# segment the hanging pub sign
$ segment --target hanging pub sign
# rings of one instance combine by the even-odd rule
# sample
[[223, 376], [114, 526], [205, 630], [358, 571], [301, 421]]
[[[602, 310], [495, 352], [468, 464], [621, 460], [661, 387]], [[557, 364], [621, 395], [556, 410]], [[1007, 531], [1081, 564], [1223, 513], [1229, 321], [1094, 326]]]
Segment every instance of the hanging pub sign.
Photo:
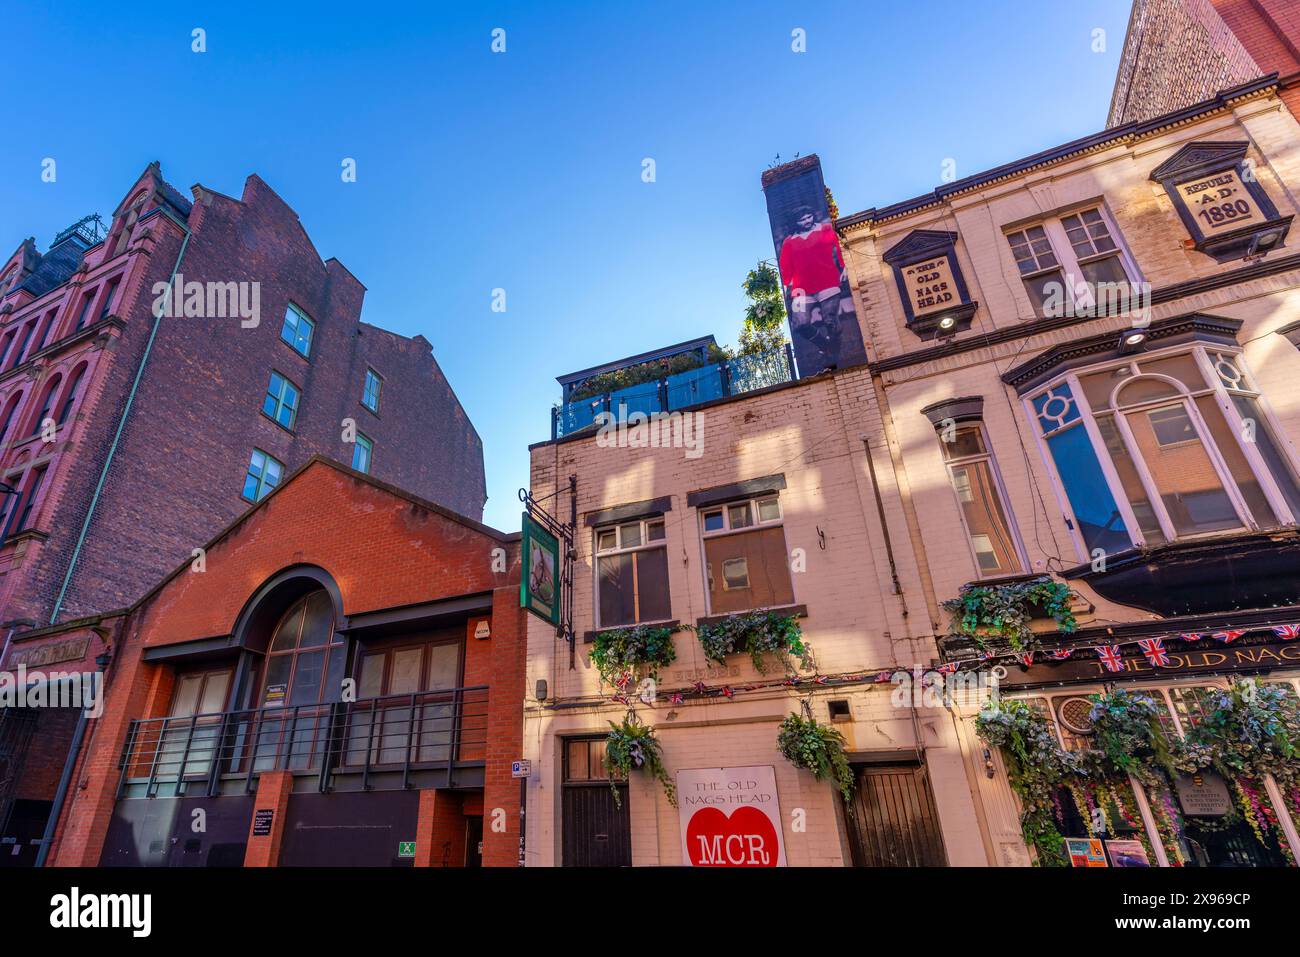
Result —
[[687, 769], [678, 771], [676, 779], [684, 864], [697, 867], [769, 867], [786, 866], [774, 767], [770, 766], [747, 767]]
[[819, 158], [814, 154], [763, 172], [762, 182], [789, 321], [793, 349], [800, 377], [813, 376], [829, 368], [839, 368], [866, 363], [866, 354], [847, 275], [843, 252], [831, 215]]
[[883, 254], [882, 259], [893, 268], [908, 327], [914, 334], [923, 339], [933, 339], [941, 335], [951, 335], [969, 328], [978, 304], [971, 302], [957, 259], [955, 249], [957, 233], [931, 230], [914, 230]]
[[553, 625], [558, 625], [560, 621], [559, 546], [558, 539], [543, 528], [528, 514], [524, 512], [522, 526], [521, 607]]
[[1283, 244], [1292, 216], [1281, 217], [1257, 178], [1256, 167], [1246, 158], [1247, 142], [1193, 142], [1185, 146], [1152, 172], [1151, 179], [1160, 182], [1192, 239], [1194, 248], [1222, 262], [1252, 254], [1259, 255]]
[[1179, 776], [1175, 782], [1175, 787], [1179, 802], [1185, 815], [1199, 817], [1224, 817], [1232, 808], [1232, 799], [1226, 782], [1220, 775], [1206, 771]]

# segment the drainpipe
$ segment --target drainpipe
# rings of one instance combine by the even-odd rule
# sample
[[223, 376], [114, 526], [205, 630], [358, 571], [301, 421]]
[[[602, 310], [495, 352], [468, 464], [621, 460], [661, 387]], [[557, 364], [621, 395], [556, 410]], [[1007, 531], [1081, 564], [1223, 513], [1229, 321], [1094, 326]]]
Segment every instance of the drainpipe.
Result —
[[[71, 780], [80, 752], [88, 721], [88, 711], [83, 697], [82, 705], [72, 741], [65, 762], [35, 864], [36, 867], [45, 867], [57, 825], [62, 812]], [[107, 666], [111, 659], [110, 652], [106, 651], [95, 657], [98, 692], [102, 697], [105, 693], [103, 677]]]
[[[83, 522], [51, 615], [50, 624], [55, 624], [65, 596], [112, 462], [130, 412], [162, 318], [160, 314], [154, 316], [154, 322], [111, 444], [106, 456], [91, 502]], [[168, 281], [168, 296], [179, 269], [191, 235], [189, 227], [167, 209], [160, 207], [160, 212], [174, 223], [185, 233]]]

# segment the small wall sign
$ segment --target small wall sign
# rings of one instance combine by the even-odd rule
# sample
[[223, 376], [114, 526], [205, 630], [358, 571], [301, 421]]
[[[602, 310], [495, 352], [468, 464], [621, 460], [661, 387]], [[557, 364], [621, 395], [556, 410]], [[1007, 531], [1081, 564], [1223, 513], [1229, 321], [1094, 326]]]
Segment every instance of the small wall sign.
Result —
[[1202, 142], [1188, 143], [1152, 172], [1150, 178], [1162, 185], [1193, 241], [1193, 248], [1223, 262], [1252, 254], [1260, 255], [1283, 245], [1293, 216], [1281, 216], [1259, 181], [1256, 170], [1247, 160], [1248, 142]]
[[416, 849], [416, 841], [402, 841], [398, 843], [398, 859], [409, 859], [415, 857]]
[[1227, 814], [1232, 806], [1232, 801], [1226, 781], [1219, 775], [1206, 771], [1198, 774], [1179, 776], [1175, 783], [1177, 795], [1183, 811], [1189, 816], [1208, 817], [1221, 817]]
[[922, 339], [933, 339], [940, 335], [951, 335], [968, 328], [978, 305], [971, 302], [956, 256], [955, 247], [958, 233], [929, 230], [915, 230], [883, 254], [882, 259], [893, 268], [908, 327]]
[[773, 867], [786, 865], [782, 826], [774, 769], [771, 765], [750, 767], [687, 769], [678, 771], [676, 778], [684, 863], [696, 867]]
[[512, 762], [512, 778], [526, 778], [530, 776], [532, 772], [531, 760], [517, 760]]
[[256, 809], [254, 815], [252, 832], [253, 836], [258, 837], [270, 836], [272, 832], [274, 817], [275, 813], [274, 809]]

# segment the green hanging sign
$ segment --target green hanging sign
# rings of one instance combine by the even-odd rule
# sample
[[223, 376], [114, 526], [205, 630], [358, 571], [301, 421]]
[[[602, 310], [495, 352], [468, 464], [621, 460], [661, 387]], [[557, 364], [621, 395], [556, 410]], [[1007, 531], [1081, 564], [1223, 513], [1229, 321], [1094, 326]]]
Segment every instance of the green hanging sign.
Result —
[[560, 623], [560, 614], [559, 541], [525, 512], [523, 516], [522, 533], [521, 606], [554, 626]]

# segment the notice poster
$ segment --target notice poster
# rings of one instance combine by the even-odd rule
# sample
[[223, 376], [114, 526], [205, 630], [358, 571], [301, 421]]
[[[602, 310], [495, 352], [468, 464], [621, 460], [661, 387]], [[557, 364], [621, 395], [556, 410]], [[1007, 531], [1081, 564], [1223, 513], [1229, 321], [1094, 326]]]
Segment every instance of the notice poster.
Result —
[[786, 865], [780, 812], [774, 768], [770, 766], [686, 769], [678, 772], [676, 778], [684, 863], [698, 867], [773, 867]]
[[1100, 839], [1092, 838], [1066, 838], [1067, 851], [1072, 867], [1107, 867], [1108, 863], [1103, 848], [1103, 843]]
[[1111, 867], [1150, 867], [1151, 864], [1145, 848], [1139, 840], [1106, 840], [1105, 845], [1109, 858]]

